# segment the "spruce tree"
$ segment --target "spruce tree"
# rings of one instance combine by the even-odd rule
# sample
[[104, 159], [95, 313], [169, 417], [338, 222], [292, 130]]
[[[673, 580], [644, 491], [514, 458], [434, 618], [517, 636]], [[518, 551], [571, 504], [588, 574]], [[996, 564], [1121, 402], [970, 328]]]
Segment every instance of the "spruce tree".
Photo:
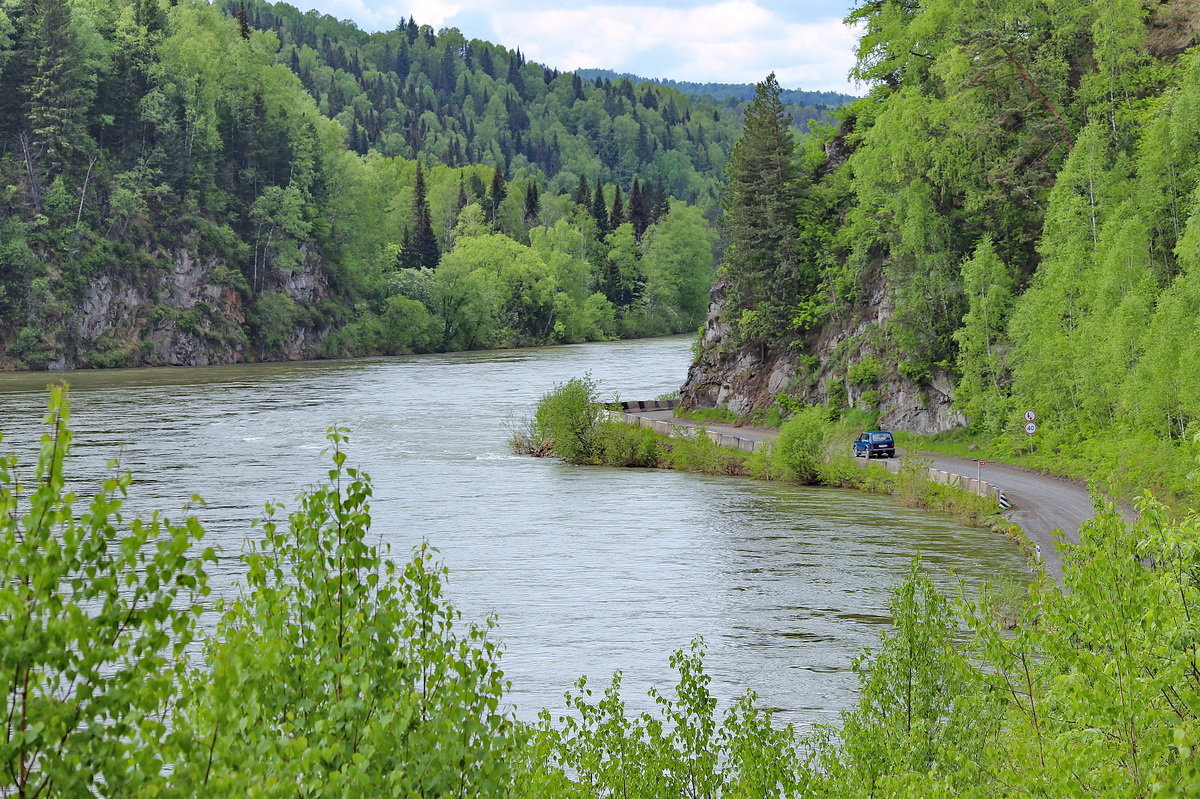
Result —
[[469, 204], [470, 201], [467, 193], [464, 179], [462, 174], [460, 173], [459, 187], [456, 202], [456, 214]]
[[619, 185], [616, 185], [613, 200], [609, 217], [609, 225], [610, 229], [614, 230], [620, 226], [625, 220], [625, 214], [621, 190]]
[[92, 99], [92, 93], [85, 80], [81, 51], [71, 19], [71, 9], [68, 0], [42, 0], [37, 5], [31, 46], [33, 70], [28, 99], [28, 117], [35, 144], [43, 154], [52, 174], [58, 174], [74, 162], [78, 154], [91, 148], [92, 142], [86, 127], [86, 113]]
[[636, 238], [639, 242], [650, 224], [650, 210], [649, 199], [643, 189], [639, 180], [635, 178], [631, 189], [628, 214]]
[[[727, 169], [728, 183], [722, 195], [724, 233], [729, 244], [724, 265], [731, 280], [731, 308], [758, 308], [764, 311], [757, 318], [785, 322], [788, 316], [786, 309], [797, 299], [798, 273], [797, 219], [799, 208], [791, 120], [780, 99], [780, 88], [773, 73], [756, 86], [755, 96], [746, 110], [744, 132], [734, 147]], [[781, 331], [760, 329], [753, 334], [769, 337]]]
[[610, 231], [608, 211], [605, 200], [603, 186], [603, 182], [598, 179], [592, 201], [592, 215], [596, 222], [597, 229], [601, 237]]
[[589, 207], [590, 201], [590, 192], [587, 180], [585, 176], [581, 175], [573, 198], [576, 205], [582, 207]]
[[436, 236], [432, 226], [422, 165], [417, 163], [414, 191], [414, 211], [415, 219], [411, 239], [412, 256], [408, 260], [408, 265], [417, 267], [432, 268], [436, 267], [440, 258], [440, 251]]
[[244, 40], [250, 39], [250, 31], [251, 27], [245, 6], [240, 4], [237, 14], [237, 19], [240, 37]]
[[486, 196], [486, 189], [480, 177], [476, 174], [471, 174], [468, 181], [471, 198], [474, 202], [479, 203], [481, 207], [485, 204]]
[[488, 200], [491, 224], [494, 229], [498, 229], [499, 223], [499, 215], [501, 203], [507, 198], [507, 186], [502, 171], [500, 167], [496, 167], [494, 173]]
[[524, 208], [524, 219], [527, 224], [533, 223], [537, 218], [541, 209], [540, 195], [536, 181], [531, 180], [527, 186], [526, 190]]

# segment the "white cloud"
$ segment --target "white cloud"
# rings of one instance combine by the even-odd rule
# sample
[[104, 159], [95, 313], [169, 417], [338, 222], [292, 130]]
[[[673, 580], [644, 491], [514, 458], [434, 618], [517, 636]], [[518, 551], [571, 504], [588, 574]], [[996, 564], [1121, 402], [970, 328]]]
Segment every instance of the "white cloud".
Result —
[[836, 19], [810, 23], [790, 22], [749, 0], [730, 0], [687, 8], [656, 6], [596, 5], [571, 10], [533, 11], [496, 11], [491, 14], [492, 24], [503, 45], [520, 48], [531, 59], [563, 68], [602, 67], [656, 77], [705, 82], [756, 82], [775, 70], [782, 85], [812, 89], [853, 90], [846, 76], [854, 60], [855, 33]]
[[[442, 2], [438, 0], [406, 0], [382, 2], [378, 0], [309, 0], [319, 11], [343, 20], [352, 20], [365, 30], [387, 30], [395, 27], [401, 17], [413, 17], [422, 25], [428, 24], [436, 29], [442, 27], [463, 10], [469, 4]], [[305, 0], [293, 1], [302, 10], [310, 5]]]
[[486, 38], [510, 48], [520, 48], [529, 59], [564, 69], [600, 67], [655, 77], [704, 82], [754, 83], [774, 70], [783, 86], [855, 92], [848, 80], [857, 34], [838, 19], [800, 21], [804, 3], [780, 13], [762, 6], [762, 0], [710, 0], [685, 8], [683, 0], [659, 0], [653, 6], [599, 0], [585, 4], [554, 0], [310, 0], [335, 17], [352, 19], [367, 30], [388, 29], [404, 16], [435, 27], [460, 26], [466, 35]]

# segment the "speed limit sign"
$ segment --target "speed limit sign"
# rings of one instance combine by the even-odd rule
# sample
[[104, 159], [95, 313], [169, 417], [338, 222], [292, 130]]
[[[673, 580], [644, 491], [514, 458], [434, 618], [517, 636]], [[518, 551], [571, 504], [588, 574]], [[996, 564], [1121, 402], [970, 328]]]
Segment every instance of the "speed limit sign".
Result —
[[1036, 413], [1032, 410], [1026, 410], [1024, 413], [1024, 418], [1026, 422], [1031, 423], [1036, 422]]
[[1037, 424], [1031, 421], [1026, 424], [1024, 429], [1027, 434], [1032, 435], [1037, 432]]

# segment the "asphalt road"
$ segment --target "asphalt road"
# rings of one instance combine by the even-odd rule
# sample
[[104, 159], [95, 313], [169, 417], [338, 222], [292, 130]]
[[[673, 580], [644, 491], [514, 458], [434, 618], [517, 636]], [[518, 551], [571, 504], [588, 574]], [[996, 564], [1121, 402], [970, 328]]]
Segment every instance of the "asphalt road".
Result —
[[[1063, 580], [1062, 560], [1058, 547], [1060, 539], [1077, 544], [1079, 526], [1095, 515], [1095, 501], [1084, 486], [1069, 480], [1019, 467], [989, 462], [980, 467], [976, 460], [923, 452], [923, 456], [931, 458], [934, 468], [969, 477], [978, 477], [999, 487], [1014, 507], [1003, 515], [1021, 528], [1036, 547], [1046, 572], [1057, 580]], [[765, 428], [743, 427], [713, 422], [699, 422], [675, 417], [673, 411], [640, 411], [633, 415], [659, 420], [668, 420], [680, 425], [703, 428], [758, 441], [774, 440], [778, 431]], [[1132, 519], [1132, 510], [1123, 508], [1127, 518]]]

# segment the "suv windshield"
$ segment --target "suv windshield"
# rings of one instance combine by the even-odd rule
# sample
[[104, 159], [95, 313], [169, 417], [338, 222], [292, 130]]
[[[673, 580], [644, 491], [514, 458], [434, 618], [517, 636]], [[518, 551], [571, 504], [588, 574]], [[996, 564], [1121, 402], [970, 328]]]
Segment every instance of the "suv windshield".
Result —
[[871, 436], [871, 441], [876, 442], [888, 442], [892, 441], [892, 437], [890, 433], [872, 433]]

